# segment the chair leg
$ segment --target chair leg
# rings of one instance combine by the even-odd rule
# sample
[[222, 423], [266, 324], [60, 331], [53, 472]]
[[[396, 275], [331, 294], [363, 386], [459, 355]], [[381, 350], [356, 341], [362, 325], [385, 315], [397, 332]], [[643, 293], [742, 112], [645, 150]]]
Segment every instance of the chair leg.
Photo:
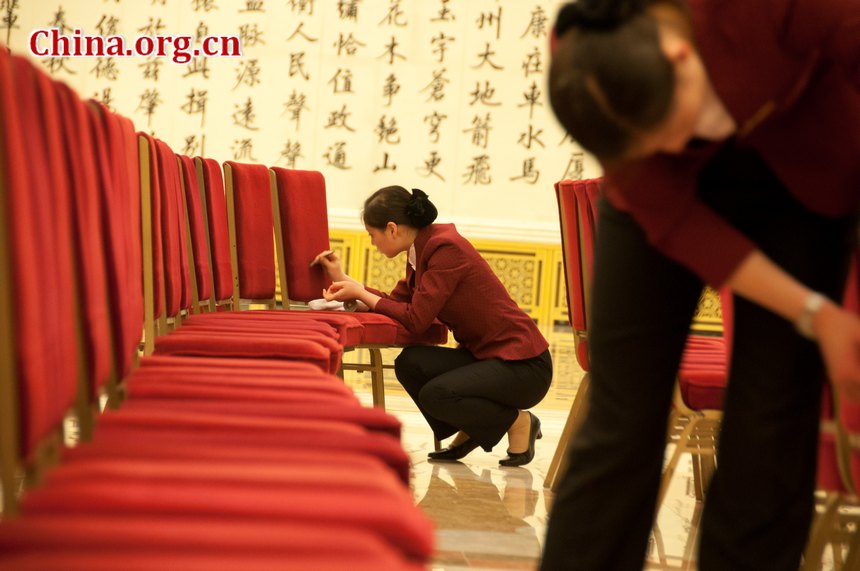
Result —
[[381, 351], [379, 348], [369, 348], [371, 381], [373, 404], [374, 406], [385, 410], [384, 377], [384, 372]]
[[837, 523], [839, 506], [841, 502], [839, 494], [835, 493], [827, 493], [824, 502], [824, 509], [822, 513], [816, 515], [811, 528], [809, 540], [804, 555], [804, 562], [802, 571], [816, 571], [820, 570], [823, 553], [834, 528]]
[[558, 444], [545, 477], [544, 486], [555, 491], [567, 468], [567, 451], [569, 443], [584, 418], [587, 408], [587, 401], [590, 388], [590, 376], [587, 372], [580, 383], [579, 388], [572, 404], [571, 409], [559, 439]]
[[441, 441], [438, 439], [434, 437], [434, 450], [437, 451], [441, 450], [442, 446], [441, 445]]

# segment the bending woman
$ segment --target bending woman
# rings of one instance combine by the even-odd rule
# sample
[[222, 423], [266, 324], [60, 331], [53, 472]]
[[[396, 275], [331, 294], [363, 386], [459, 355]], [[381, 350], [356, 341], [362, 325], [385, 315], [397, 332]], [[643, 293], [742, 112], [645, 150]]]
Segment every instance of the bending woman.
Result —
[[458, 348], [415, 346], [405, 348], [395, 361], [395, 374], [427, 420], [438, 441], [456, 435], [449, 447], [428, 454], [431, 460], [459, 460], [479, 446], [488, 452], [508, 433], [508, 455], [498, 462], [504, 466], [521, 466], [533, 460], [536, 439], [541, 437], [540, 420], [525, 410], [538, 404], [548, 391], [553, 374], [548, 344], [530, 317], [520, 310], [486, 262], [452, 224], [433, 224], [438, 212], [423, 191], [393, 186], [378, 190], [365, 201], [362, 219], [375, 247], [389, 259], [408, 251], [406, 274], [389, 295], [365, 286], [345, 275], [336, 256], [325, 251], [317, 257], [334, 282], [325, 293], [326, 300], [359, 300], [375, 311], [395, 319], [413, 334], [425, 331], [436, 318], [447, 326], [459, 344]]
[[821, 386], [826, 370], [840, 394], [860, 398], [860, 320], [840, 307], [850, 252], [856, 241], [856, 218], [860, 197], [860, 2], [840, 0], [582, 0], [566, 5], [559, 14], [550, 70], [550, 99], [556, 115], [575, 140], [599, 158], [606, 174], [606, 199], [601, 202], [590, 328], [592, 389], [590, 410], [569, 451], [570, 467], [558, 490], [548, 529], [542, 569], [642, 569], [657, 498], [673, 384], [702, 284], [729, 285], [735, 294], [734, 340], [716, 470], [705, 500], [698, 557], [701, 571], [798, 569], [813, 512]]

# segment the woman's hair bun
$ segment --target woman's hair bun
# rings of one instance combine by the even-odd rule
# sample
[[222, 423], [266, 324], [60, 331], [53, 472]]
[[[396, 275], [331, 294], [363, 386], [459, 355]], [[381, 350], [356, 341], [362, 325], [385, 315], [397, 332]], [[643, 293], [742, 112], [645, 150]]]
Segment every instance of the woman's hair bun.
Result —
[[412, 194], [405, 207], [405, 212], [411, 224], [417, 228], [422, 228], [432, 223], [436, 218], [438, 214], [437, 210], [425, 192], [419, 189], [412, 189]]
[[633, 17], [643, 12], [649, 0], [577, 0], [563, 6], [557, 17], [555, 27], [555, 34], [559, 37], [572, 27], [588, 30], [612, 29]]

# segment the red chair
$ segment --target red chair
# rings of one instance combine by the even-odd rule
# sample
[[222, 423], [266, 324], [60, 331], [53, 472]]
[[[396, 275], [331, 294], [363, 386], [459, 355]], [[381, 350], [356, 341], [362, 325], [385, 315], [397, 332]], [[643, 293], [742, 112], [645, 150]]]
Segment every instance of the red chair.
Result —
[[[663, 498], [681, 454], [688, 452], [693, 454], [697, 497], [702, 498], [714, 466], [715, 435], [718, 428], [723, 393], [727, 380], [727, 340], [691, 335], [688, 339], [679, 372], [676, 390], [675, 409], [670, 417], [668, 434], [669, 442], [675, 445], [661, 483], [659, 501]], [[597, 201], [600, 195], [600, 179], [579, 181], [562, 181], [556, 184], [562, 240], [570, 322], [574, 330], [574, 338], [577, 360], [586, 373], [582, 381], [549, 469], [545, 485], [553, 489], [565, 469], [566, 451], [569, 440], [583, 417], [589, 388], [587, 331], [594, 246], [596, 237]], [[730, 305], [726, 304], [724, 310], [724, 330], [731, 331]]]

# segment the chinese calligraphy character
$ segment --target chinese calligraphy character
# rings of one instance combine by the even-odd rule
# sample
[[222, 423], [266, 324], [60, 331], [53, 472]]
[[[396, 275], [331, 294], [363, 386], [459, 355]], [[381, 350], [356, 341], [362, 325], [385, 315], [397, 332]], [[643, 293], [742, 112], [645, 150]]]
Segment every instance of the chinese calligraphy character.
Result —
[[467, 171], [464, 175], [464, 184], [485, 185], [490, 184], [492, 181], [490, 170], [489, 157], [488, 155], [480, 155], [473, 158], [473, 162], [467, 169]]
[[396, 48], [399, 44], [394, 36], [391, 36], [391, 42], [385, 46], [385, 50], [382, 55], [378, 56], [377, 60], [381, 58], [387, 54], [389, 57], [389, 65], [392, 65], [395, 59], [407, 60], [404, 55], [396, 53]]
[[309, 78], [309, 74], [304, 69], [304, 62], [305, 52], [290, 53], [290, 62], [289, 77], [292, 77], [298, 74], [307, 81]]
[[[54, 15], [54, 19], [48, 25], [48, 27], [53, 28], [57, 28], [60, 35], [64, 35], [68, 32], [72, 31], [74, 29], [66, 24], [65, 13], [61, 5], [57, 11]], [[13, 10], [16, 6], [12, 6]]]
[[356, 130], [347, 124], [347, 120], [351, 113], [347, 111], [346, 105], [343, 105], [340, 111], [332, 111], [329, 116], [328, 122], [324, 128], [344, 128], [352, 132]]
[[447, 5], [451, 0], [441, 0], [442, 6], [438, 13], [435, 17], [431, 19], [431, 22], [447, 22], [455, 20], [455, 17], [452, 12]]
[[253, 102], [249, 96], [244, 104], [237, 104], [234, 106], [236, 110], [232, 116], [234, 125], [253, 131], [258, 130], [258, 127], [253, 124], [256, 118], [253, 107]]
[[146, 80], [148, 79], [157, 82], [159, 78], [160, 69], [164, 62], [161, 59], [151, 55], [144, 63], [138, 65], [138, 67], [143, 69], [143, 79]]
[[193, 11], [198, 12], [202, 9], [206, 14], [212, 10], [216, 10], [219, 8], [215, 5], [214, 0], [192, 0], [192, 7]]
[[116, 67], [115, 58], [112, 57], [104, 58], [99, 57], [96, 64], [91, 71], [98, 80], [103, 78], [110, 81], [115, 81], [117, 78], [120, 70]]
[[205, 126], [205, 113], [208, 96], [207, 90], [196, 90], [192, 87], [190, 92], [187, 96], [187, 102], [180, 107], [180, 109], [189, 115], [198, 114], [201, 116], [201, 126]]
[[402, 0], [390, 0], [390, 6], [387, 15], [380, 21], [378, 25], [393, 25], [399, 27], [404, 27], [408, 24], [406, 21], [401, 19], [405, 14], [400, 5]]
[[301, 142], [292, 142], [291, 140], [287, 140], [284, 147], [279, 156], [278, 161], [283, 159], [287, 168], [291, 169], [295, 169], [296, 167], [297, 158], [305, 156], [301, 154]]
[[245, 5], [247, 6], [243, 9], [239, 9], [239, 13], [248, 12], [259, 12], [264, 13], [263, 0], [246, 0]]
[[447, 68], [443, 68], [433, 72], [433, 78], [430, 83], [421, 90], [421, 92], [431, 90], [427, 100], [438, 101], [442, 100], [445, 96], [444, 90], [446, 85], [451, 81], [444, 76], [447, 71]]
[[388, 100], [386, 106], [390, 106], [394, 95], [395, 95], [399, 92], [401, 87], [399, 83], [397, 83], [397, 79], [394, 74], [390, 74], [386, 80], [386, 82], [383, 88], [383, 97], [387, 97]]
[[522, 173], [518, 176], [510, 177], [510, 181], [525, 179], [525, 182], [533, 185], [537, 183], [541, 171], [535, 169], [535, 157], [524, 159]]
[[524, 92], [523, 95], [526, 102], [518, 104], [519, 107], [529, 106], [529, 120], [533, 118], [534, 106], [543, 106], [543, 104], [539, 101], [541, 93], [535, 81], [533, 81], [528, 92]]
[[263, 33], [255, 22], [254, 24], [247, 24], [239, 26], [239, 36], [241, 44], [248, 47], [253, 47], [259, 44], [265, 45], [266, 43], [263, 39]]
[[97, 30], [101, 36], [117, 35], [117, 28], [119, 21], [116, 17], [103, 14], [96, 26]]
[[301, 36], [306, 42], [312, 43], [318, 41], [318, 38], [313, 38], [306, 34], [302, 29], [305, 22], [301, 22], [296, 29], [287, 39], [288, 43], [290, 41], [297, 35]]
[[289, 99], [284, 105], [285, 109], [284, 113], [290, 112], [290, 120], [294, 121], [297, 131], [300, 126], [300, 116], [303, 111], [310, 110], [305, 104], [306, 102], [306, 97], [305, 93], [299, 94], [294, 89]]
[[440, 164], [442, 159], [439, 156], [437, 151], [432, 151], [430, 157], [424, 161], [424, 167], [417, 168], [416, 171], [422, 176], [426, 178], [434, 175], [444, 182], [445, 178], [435, 169]]
[[182, 77], [185, 78], [195, 74], [200, 74], [204, 79], [208, 79], [209, 77], [208, 58], [203, 57], [201, 58], [195, 58], [186, 66], [186, 70]]
[[288, 5], [293, 12], [300, 15], [306, 12], [310, 15], [313, 15], [314, 4], [314, 0], [289, 0]]
[[96, 99], [102, 102], [109, 110], [114, 111], [113, 103], [113, 99], [110, 87], [107, 87], [102, 90], [101, 94], [97, 92], [92, 96]]
[[166, 27], [159, 17], [156, 21], [150, 16], [148, 24], [136, 30], [143, 35], [154, 36], [162, 35], [161, 34]]
[[346, 165], [346, 157], [345, 142], [336, 142], [334, 145], [329, 147], [326, 153], [323, 157], [328, 165], [343, 170], [348, 170], [353, 167]]
[[357, 23], [358, 9], [358, 5], [361, 0], [338, 0], [338, 9], [340, 20], [351, 20]]
[[6, 29], [6, 45], [10, 44], [12, 29], [20, 29], [20, 25], [17, 24], [19, 16], [16, 12], [19, 8], [18, 0], [3, 0], [0, 3], [0, 8], [3, 12], [2, 20], [0, 18], [0, 29]]
[[489, 132], [493, 129], [490, 125], [491, 119], [490, 115], [488, 112], [483, 119], [477, 114], [472, 121], [473, 127], [465, 129], [462, 132], [471, 132], [472, 134], [471, 141], [473, 145], [487, 148], [489, 136]]
[[564, 173], [560, 179], [561, 180], [582, 180], [584, 173], [584, 153], [580, 152], [573, 152]]
[[208, 35], [209, 29], [205, 22], [200, 21], [196, 30], [195, 35], [195, 41], [199, 43]]
[[490, 11], [481, 13], [476, 21], [479, 29], [484, 29], [485, 26], [491, 28], [495, 26], [496, 32], [496, 39], [499, 39], [500, 35], [500, 31], [502, 14], [502, 7], [499, 7], [496, 13]]
[[365, 47], [366, 45], [353, 37], [351, 32], [347, 38], [344, 38], [342, 33], [339, 33], [338, 41], [334, 45], [337, 49], [337, 55], [341, 56], [343, 51], [350, 56], [354, 55], [359, 47]]
[[181, 153], [188, 156], [205, 155], [205, 134], [201, 136], [200, 140], [197, 139], [197, 135], [192, 135], [185, 137], [184, 146]]
[[431, 39], [431, 43], [433, 46], [433, 53], [438, 54], [439, 58], [438, 62], [443, 64], [445, 54], [447, 50], [449, 42], [454, 42], [455, 38], [451, 36], [446, 36], [443, 31]]
[[490, 60], [490, 56], [494, 55], [497, 53], [491, 50], [489, 42], [486, 42], [486, 47], [484, 52], [478, 54], [478, 56], [481, 60], [478, 64], [472, 67], [476, 69], [482, 67], [486, 62], [493, 68], [497, 70], [503, 69], [503, 67], [496, 64]]
[[480, 101], [481, 104], [488, 106], [496, 106], [501, 105], [501, 102], [495, 101], [491, 101], [495, 93], [495, 88], [491, 87], [489, 81], [484, 80], [485, 85], [482, 91], [480, 86], [480, 82], [476, 82], [476, 89], [469, 94], [473, 97], [472, 98], [469, 104], [471, 106]]
[[388, 144], [400, 144], [399, 130], [396, 118], [392, 117], [386, 125], [386, 115], [382, 115], [375, 131], [378, 137], [378, 142], [384, 142]]
[[373, 170], [374, 173], [378, 172], [382, 170], [388, 170], [395, 171], [398, 165], [394, 164], [389, 165], [389, 153], [384, 151], [383, 164], [381, 165], [376, 165]]
[[529, 23], [526, 29], [520, 37], [521, 39], [530, 33], [536, 39], [547, 36], [547, 26], [548, 18], [542, 7], [538, 5], [531, 15]]
[[233, 154], [233, 159], [238, 161], [239, 160], [246, 159], [257, 163], [257, 159], [253, 156], [253, 141], [249, 138], [244, 139], [236, 139], [231, 147]]
[[517, 143], [523, 145], [526, 149], [531, 149], [533, 143], [538, 143], [542, 148], [546, 148], [544, 144], [539, 138], [543, 131], [543, 129], [539, 129], [535, 131], [532, 124], [529, 124], [528, 132], [522, 132]]
[[348, 69], [339, 68], [334, 75], [329, 81], [328, 83], [333, 85], [333, 94], [342, 93], [352, 93], [352, 72]]
[[[237, 67], [237, 81], [233, 88], [234, 90], [243, 83], [251, 87], [262, 82], [258, 77], [261, 71], [257, 59], [242, 60]], [[292, 60], [291, 62], [291, 72], [292, 70]]]
[[522, 67], [527, 78], [532, 74], [541, 74], [543, 71], [540, 52], [537, 47], [534, 47], [533, 51], [527, 55]]
[[430, 125], [429, 135], [432, 143], [438, 143], [440, 136], [440, 127], [443, 120], [447, 119], [447, 115], [442, 115], [435, 111], [431, 114], [424, 117], [424, 122]]
[[151, 126], [151, 120], [156, 108], [162, 103], [162, 101], [159, 96], [157, 89], [147, 89], [140, 96], [139, 104], [135, 111], [142, 110], [147, 119], [147, 126]]

